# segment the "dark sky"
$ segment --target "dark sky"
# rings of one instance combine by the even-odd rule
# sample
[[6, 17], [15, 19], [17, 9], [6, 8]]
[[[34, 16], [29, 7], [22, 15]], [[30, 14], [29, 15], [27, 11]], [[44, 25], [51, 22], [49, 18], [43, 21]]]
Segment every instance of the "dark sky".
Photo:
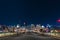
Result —
[[52, 24], [56, 24], [56, 20], [60, 18], [60, 1], [56, 0], [40, 0], [42, 1], [38, 0], [7, 0], [9, 1], [5, 0], [1, 0], [3, 1], [0, 1], [0, 24], [4, 24], [8, 25], [11, 24], [9, 25], [19, 24], [17, 23], [22, 24], [24, 23], [22, 22], [26, 22], [28, 24], [34, 23], [35, 24], [40, 24], [38, 23], [43, 24], [48, 24], [46, 23]]

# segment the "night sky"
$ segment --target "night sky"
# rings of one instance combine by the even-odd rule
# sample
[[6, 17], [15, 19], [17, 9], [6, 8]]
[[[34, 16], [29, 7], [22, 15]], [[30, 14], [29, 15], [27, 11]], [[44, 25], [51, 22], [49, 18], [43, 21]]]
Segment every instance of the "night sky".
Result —
[[0, 1], [0, 24], [12, 25], [17, 24], [24, 24], [22, 23], [26, 22], [26, 24], [32, 24], [30, 23], [37, 24], [48, 24], [46, 23], [53, 24], [57, 24], [56, 19], [57, 21], [60, 17], [60, 1], [56, 0], [40, 0], [42, 1], [38, 0], [4, 0]]

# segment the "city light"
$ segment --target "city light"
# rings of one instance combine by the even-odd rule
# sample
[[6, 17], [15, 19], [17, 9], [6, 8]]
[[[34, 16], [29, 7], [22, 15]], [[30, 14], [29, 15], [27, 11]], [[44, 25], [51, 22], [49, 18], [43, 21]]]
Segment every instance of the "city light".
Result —
[[47, 27], [51, 27], [51, 25], [47, 24]]
[[44, 28], [46, 27], [42, 25], [42, 28]]
[[21, 26], [17, 25], [17, 29], [18, 28]]
[[60, 19], [58, 19], [57, 22], [60, 22]]

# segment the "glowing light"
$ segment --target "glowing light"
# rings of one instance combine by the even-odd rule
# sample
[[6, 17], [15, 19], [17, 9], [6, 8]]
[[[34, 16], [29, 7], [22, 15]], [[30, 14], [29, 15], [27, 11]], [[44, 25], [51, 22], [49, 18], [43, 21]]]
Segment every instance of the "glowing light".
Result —
[[56, 20], [59, 22], [60, 22], [60, 19]]
[[17, 25], [17, 28], [19, 28], [19, 25]]
[[43, 26], [42, 24], [42, 28], [46, 28]]
[[51, 25], [47, 24], [47, 27], [51, 27]]
[[26, 24], [24, 21], [24, 26]]

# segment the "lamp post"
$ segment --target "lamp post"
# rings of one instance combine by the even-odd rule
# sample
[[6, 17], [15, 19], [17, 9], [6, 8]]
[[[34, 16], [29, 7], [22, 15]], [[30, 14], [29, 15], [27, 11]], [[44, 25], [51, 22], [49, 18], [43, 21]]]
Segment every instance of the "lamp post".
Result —
[[19, 31], [18, 28], [21, 26], [17, 25], [17, 36]]

